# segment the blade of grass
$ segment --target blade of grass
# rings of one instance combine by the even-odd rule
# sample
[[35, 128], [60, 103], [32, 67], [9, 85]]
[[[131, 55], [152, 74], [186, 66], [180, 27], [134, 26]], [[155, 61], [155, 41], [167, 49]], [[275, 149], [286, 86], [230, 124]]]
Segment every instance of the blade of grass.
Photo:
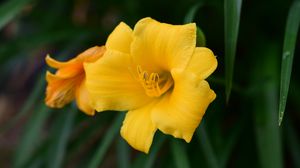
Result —
[[[210, 83], [211, 82], [217, 85], [222, 86], [224, 87], [226, 83], [225, 79], [220, 77], [215, 76], [211, 76], [207, 78], [207, 81]], [[243, 92], [244, 90], [244, 88], [238, 84], [237, 83], [233, 83], [232, 86], [232, 91], [242, 95], [243, 95], [247, 94]]]
[[227, 167], [227, 164], [234, 147], [235, 147], [236, 143], [237, 143], [238, 139], [244, 128], [248, 117], [246, 113], [243, 113], [242, 117], [239, 120], [232, 129], [228, 138], [225, 139], [227, 139], [223, 149], [221, 152], [221, 157], [219, 157], [220, 161], [220, 167]]
[[204, 34], [202, 30], [197, 26], [197, 32], [195, 33], [197, 33], [196, 37], [197, 35], [196, 42], [196, 46], [198, 47], [202, 47], [206, 46], [206, 39]]
[[24, 134], [22, 135], [20, 143], [17, 149], [13, 168], [14, 167], [16, 168], [23, 167], [34, 152], [34, 151], [37, 147], [38, 146], [40, 137], [39, 137], [41, 129], [45, 121], [50, 114], [50, 109], [46, 107], [43, 103], [40, 103], [39, 107], [36, 109], [30, 118], [26, 125]]
[[[66, 156], [68, 157], [64, 160], [68, 163], [72, 163], [81, 153], [87, 149], [91, 149], [92, 151], [94, 144], [95, 140], [98, 140], [99, 133], [101, 134], [102, 131], [106, 131], [106, 130], [105, 126], [109, 123], [110, 123], [112, 119], [110, 116], [114, 116], [112, 115], [107, 113], [103, 113], [99, 114], [96, 116], [91, 118], [87, 118], [84, 113], [79, 113], [79, 118], [81, 118], [81, 120], [76, 120], [76, 124], [75, 122], [76, 127], [73, 128], [74, 133], [71, 138], [72, 138], [70, 144], [69, 142], [68, 150]], [[86, 158], [90, 158], [89, 156]], [[90, 160], [85, 160], [88, 161]]]
[[51, 142], [50, 143], [50, 138], [46, 138], [41, 141], [38, 147], [34, 152], [34, 153], [28, 160], [28, 161], [23, 167], [29, 168], [36, 167], [45, 167], [45, 159], [47, 158], [48, 150], [49, 146]]
[[198, 3], [194, 5], [189, 9], [189, 10], [187, 14], [186, 14], [184, 18], [184, 22], [185, 24], [190, 23], [192, 23], [193, 22], [197, 11], [203, 4], [204, 3]]
[[66, 149], [68, 142], [69, 137], [72, 130], [74, 119], [77, 113], [77, 110], [75, 106], [71, 106], [70, 108], [69, 106], [69, 110], [63, 110], [63, 111], [57, 120], [57, 122], [54, 126], [55, 133], [51, 135], [53, 135], [53, 139], [50, 146], [50, 151], [48, 159], [48, 163], [49, 167], [53, 168], [57, 168], [62, 167], [62, 164], [66, 150]]
[[279, 120], [278, 118], [279, 125], [281, 124], [284, 114], [289, 88], [291, 75], [293, 60], [295, 47], [296, 43], [300, 20], [300, 1], [295, 0], [291, 7], [289, 11], [285, 32], [282, 60], [281, 71], [280, 91], [279, 106]]
[[[203, 4], [204, 3], [199, 3], [191, 7], [187, 14], [186, 15], [184, 19], [184, 23], [187, 24], [187, 23], [191, 23], [193, 22], [197, 11]], [[197, 26], [197, 30], [196, 34], [197, 32], [196, 46], [198, 47], [202, 47], [206, 45], [206, 41], [205, 36], [202, 30]]]
[[133, 162], [132, 167], [133, 168], [142, 168], [144, 166], [146, 158], [145, 154], [140, 153], [135, 159]]
[[[279, 55], [278, 46], [271, 42], [264, 46], [264, 50], [262, 50], [260, 54], [264, 56], [258, 63], [254, 69], [252, 77], [253, 85], [257, 84], [259, 87], [255, 94], [252, 95], [253, 103], [254, 124], [253, 124], [256, 135], [256, 143], [259, 162], [261, 168], [283, 168], [283, 159], [281, 137], [281, 131], [277, 124], [278, 91], [277, 87], [279, 76], [276, 70], [279, 70]], [[259, 84], [256, 83], [260, 80]]]
[[34, 150], [34, 152], [28, 160], [28, 162], [22, 167], [30, 167], [28, 168], [34, 167], [34, 165], [38, 167], [45, 167], [45, 164], [48, 152], [48, 149], [51, 142], [50, 143], [50, 138], [42, 138], [39, 143], [38, 147]]
[[103, 159], [106, 152], [111, 144], [112, 144], [113, 140], [116, 136], [119, 130], [122, 123], [122, 121], [124, 117], [125, 113], [123, 111], [120, 115], [119, 113], [118, 115], [111, 126], [107, 131], [107, 134], [103, 139], [99, 145], [100, 146], [96, 149], [96, 153], [93, 156], [88, 166], [88, 168], [98, 168], [101, 163]]
[[130, 152], [128, 144], [120, 137], [119, 136], [117, 147], [118, 163], [118, 167], [121, 168], [129, 168], [130, 166]]
[[42, 157], [37, 157], [36, 160], [35, 160], [27, 166], [30, 168], [41, 168], [42, 166], [42, 161], [43, 161]]
[[12, 119], [6, 124], [2, 127], [1, 126], [0, 132], [3, 133], [4, 133], [11, 128], [23, 117], [24, 117], [36, 101], [41, 95], [45, 86], [45, 75], [40, 75], [40, 78], [37, 80], [36, 85], [35, 85], [33, 90], [27, 99], [27, 100], [24, 104], [20, 111], [20, 113], [19, 111], [13, 119]]
[[225, 86], [226, 100], [228, 103], [230, 95], [232, 86], [233, 75], [234, 67], [234, 63], [236, 52], [236, 48], [238, 35], [240, 18], [241, 8], [242, 4], [242, 0], [225, 0], [224, 4], [225, 34], [225, 74], [226, 84]]
[[166, 136], [164, 135], [158, 134], [158, 138], [155, 139], [157, 139], [156, 142], [152, 148], [148, 158], [147, 158], [144, 168], [152, 168], [153, 166], [158, 153], [161, 148], [161, 147], [166, 139]]
[[[37, 85], [37, 86], [26, 103], [24, 105], [20, 115], [19, 113], [17, 119], [14, 119], [10, 125], [14, 125], [19, 119], [30, 111], [29, 109], [35, 104], [36, 102], [38, 106], [37, 110], [35, 110], [27, 123], [27, 125], [24, 130], [25, 130], [24, 134], [21, 138], [22, 140], [17, 150], [15, 158], [14, 167], [21, 167], [30, 159], [36, 148], [38, 143], [36, 143], [38, 138], [38, 132], [40, 131], [41, 127], [49, 114], [50, 109], [49, 108], [45, 106], [43, 102], [39, 102], [37, 103], [37, 99], [40, 98], [39, 96], [42, 91], [43, 91], [44, 87], [43, 83], [45, 78], [44, 75], [41, 75], [39, 81], [41, 85]], [[75, 42], [70, 44], [66, 49], [66, 50], [61, 53], [61, 57], [67, 54], [77, 48], [80, 43], [81, 42], [86, 39], [86, 36], [79, 35], [81, 36], [77, 37], [77, 41]]]
[[180, 143], [178, 139], [173, 139], [171, 142], [171, 150], [174, 160], [174, 162], [177, 168], [189, 168], [190, 166], [188, 159], [188, 156], [185, 149], [184, 148], [182, 143]]
[[153, 141], [152, 148], [151, 146], [150, 153], [147, 155], [143, 153], [140, 153], [136, 159], [134, 161], [132, 165], [132, 168], [152, 168], [154, 164], [156, 158], [161, 147], [165, 141], [166, 140], [166, 136], [161, 134], [160, 132], [157, 132]]
[[[27, 55], [23, 53], [29, 53], [29, 50], [35, 49], [47, 44], [64, 41], [72, 41], [69, 43], [72, 43], [80, 38], [87, 38], [90, 34], [81, 30], [69, 29], [65, 29], [67, 30], [63, 30], [47, 32], [37, 33], [33, 35], [24, 36], [1, 45], [0, 52], [0, 65], [6, 63], [6, 62], [14, 57], [19, 56], [27, 56]], [[76, 34], [80, 34], [81, 35], [76, 35]]]
[[19, 13], [22, 11], [23, 7], [31, 1], [33, 0], [11, 0], [6, 2], [0, 6], [0, 30], [10, 21]]
[[[39, 76], [35, 83], [36, 83], [33, 88], [33, 91], [32, 91], [24, 104], [21, 109], [20, 112], [17, 113], [15, 117], [2, 127], [0, 127], [0, 133], [4, 133], [15, 125], [20, 119], [26, 115], [37, 101], [42, 96], [40, 95], [44, 93], [45, 83], [46, 83], [45, 78], [45, 73], [43, 70], [41, 75], [39, 75]], [[62, 58], [69, 54], [73, 51], [79, 47], [82, 42], [87, 39], [87, 36], [85, 35], [79, 35], [74, 41], [66, 47], [66, 49], [59, 54], [58, 58]]]
[[[99, 114], [96, 116], [92, 117], [88, 117], [84, 114], [83, 113], [79, 113], [77, 117], [78, 121], [77, 119], [74, 125], [76, 126], [73, 129], [72, 136], [68, 145], [68, 149], [66, 155], [65, 162], [70, 164], [71, 163], [75, 163], [72, 161], [78, 159], [76, 158], [81, 158], [83, 163], [87, 163], [89, 162], [92, 155], [93, 155], [92, 151], [96, 151], [94, 149], [94, 144], [98, 142], [99, 136], [101, 136], [103, 132], [106, 132], [107, 130], [106, 126], [110, 123], [114, 116], [114, 114], [110, 113], [103, 113]], [[83, 158], [82, 157], [82, 155], [87, 156]]]
[[213, 149], [207, 134], [205, 129], [203, 121], [202, 122], [202, 123], [198, 129], [196, 130], [196, 134], [200, 145], [203, 150], [205, 158], [206, 158], [207, 163], [210, 168], [218, 168], [219, 166], [216, 155]]

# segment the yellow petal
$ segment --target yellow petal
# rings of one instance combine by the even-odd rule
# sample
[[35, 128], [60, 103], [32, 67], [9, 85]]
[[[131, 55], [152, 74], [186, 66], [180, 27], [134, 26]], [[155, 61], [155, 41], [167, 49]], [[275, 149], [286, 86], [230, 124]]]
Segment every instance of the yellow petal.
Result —
[[133, 76], [131, 72], [135, 70], [130, 67], [131, 63], [131, 59], [129, 55], [117, 51], [107, 50], [101, 59], [100, 59], [94, 63], [85, 64], [86, 78], [86, 86], [88, 91], [91, 98], [91, 103], [93, 107], [98, 111], [111, 110], [118, 110], [118, 111], [135, 109], [145, 104], [149, 99], [145, 94], [144, 90], [139, 82]]
[[84, 83], [85, 77], [85, 73], [82, 65], [86, 62], [93, 62], [101, 58], [105, 51], [105, 46], [96, 46], [88, 49], [83, 52], [74, 58], [68, 61], [64, 62], [57, 61], [53, 59], [47, 54], [46, 60], [47, 64], [52, 67], [58, 69], [54, 75], [47, 71], [46, 78], [48, 84], [46, 90], [46, 104], [51, 107], [61, 108], [62, 107], [76, 98], [77, 103], [80, 110], [90, 115], [94, 115], [94, 111], [89, 103], [89, 99], [86, 88]]
[[62, 78], [68, 78], [75, 77], [80, 75], [84, 75], [83, 64], [85, 62], [93, 62], [100, 58], [101, 58], [105, 51], [105, 46], [100, 46], [102, 47], [96, 46], [95, 46], [86, 50], [74, 58], [70, 60], [65, 62], [61, 62], [54, 59], [47, 55], [45, 59], [47, 64], [51, 67], [56, 68], [58, 69], [56, 73], [55, 74], [58, 78], [58, 76]]
[[51, 67], [53, 68], [57, 68], [56, 69], [64, 67], [70, 64], [70, 63], [74, 63], [75, 62], [75, 58], [72, 59], [66, 62], [61, 62], [54, 59], [49, 56], [51, 55], [47, 55], [45, 59], [47, 64]]
[[83, 78], [80, 76], [84, 76], [83, 63], [73, 63], [75, 64], [71, 64], [62, 68], [58, 69], [55, 74], [57, 77], [66, 78], [72, 78], [76, 77]]
[[94, 62], [103, 56], [104, 53], [106, 49], [105, 46], [96, 46], [92, 47], [86, 50], [77, 56], [79, 61], [82, 63], [83, 62]]
[[153, 137], [157, 129], [151, 120], [151, 111], [155, 103], [154, 102], [135, 110], [130, 111], [127, 113], [121, 129], [121, 136], [134, 148], [138, 150], [143, 152], [148, 153], [150, 147], [152, 143]]
[[144, 18], [138, 22], [135, 26], [133, 33], [133, 41], [131, 45], [131, 52], [134, 62], [149, 71], [155, 72], [164, 71], [169, 71], [174, 68], [184, 68], [187, 64], [191, 57], [194, 51], [196, 42], [196, 26], [194, 23], [183, 25], [172, 25], [158, 22], [150, 18]]
[[46, 75], [46, 79], [48, 83], [46, 90], [46, 97], [45, 102], [49, 107], [56, 108], [60, 108], [69, 103], [74, 99], [75, 95], [76, 81], [72, 80], [66, 80], [62, 78], [52, 74], [49, 72], [47, 72]]
[[200, 123], [203, 116], [209, 104], [214, 100], [216, 96], [214, 92], [210, 89], [209, 84], [204, 80], [199, 80], [195, 74], [189, 73], [187, 71], [177, 70], [172, 70], [171, 72], [175, 83], [173, 91], [167, 93], [157, 105], [153, 109], [152, 113], [152, 117], [153, 121], [157, 128], [166, 134], [170, 134], [177, 138], [183, 138], [186, 142], [190, 142], [194, 132]]
[[51, 67], [54, 68], [58, 69], [63, 68], [67, 66], [71, 66], [75, 64], [81, 64], [84, 62], [93, 62], [95, 61], [102, 56], [105, 51], [105, 46], [94, 46], [84, 51], [77, 56], [73, 58], [68, 61], [64, 62], [58, 61], [50, 57], [50, 55], [48, 54], [45, 59], [47, 64]]
[[94, 115], [95, 113], [95, 111], [90, 104], [90, 99], [86, 88], [85, 83], [83, 80], [76, 90], [76, 95], [75, 93], [76, 98], [76, 102], [79, 109], [88, 115]]
[[122, 22], [114, 29], [114, 30], [109, 36], [107, 40], [106, 45], [107, 49], [116, 50], [125, 53], [129, 54], [130, 52], [130, 45], [132, 41], [132, 30], [129, 26]]
[[203, 47], [197, 47], [194, 52], [190, 61], [187, 66], [186, 70], [195, 73], [199, 78], [204, 79], [205, 79], [216, 69], [217, 65], [217, 60], [213, 53], [210, 49]]
[[[46, 60], [47, 64], [52, 67], [57, 68], [59, 68], [58, 69], [55, 74], [55, 78], [67, 79], [68, 78], [73, 78], [77, 76], [81, 77], [79, 76], [83, 74], [84, 74], [83, 69], [83, 62], [79, 62], [77, 59], [77, 57], [70, 60], [71, 61], [64, 62], [60, 62], [53, 59], [48, 55], [47, 54]], [[51, 77], [49, 74], [48, 77]]]

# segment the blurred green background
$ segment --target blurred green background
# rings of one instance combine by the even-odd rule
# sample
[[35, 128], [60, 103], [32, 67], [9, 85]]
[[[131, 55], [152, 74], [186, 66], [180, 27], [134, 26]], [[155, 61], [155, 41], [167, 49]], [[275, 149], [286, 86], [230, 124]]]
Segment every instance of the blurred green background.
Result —
[[[203, 167], [212, 168], [235, 167], [251, 168], [256, 167], [267, 168], [300, 167], [300, 124], [299, 99], [300, 101], [299, 56], [300, 52], [298, 31], [300, 16], [300, 1], [284, 0], [263, 1], [259, 0], [244, 1], [240, 0], [163, 0], [113, 0], [107, 1], [85, 0], [54, 0], [50, 1], [34, 0], [9, 0], [0, 2], [0, 167], [98, 167], [139, 168], [143, 167], [184, 168]], [[214, 51], [219, 65], [216, 71], [208, 80], [212, 88], [217, 94], [217, 98], [209, 107], [190, 144], [159, 132], [156, 135], [148, 155], [135, 151], [121, 138], [119, 132], [124, 114], [113, 112], [98, 113], [93, 117], [87, 116], [77, 110], [74, 104], [59, 110], [46, 107], [44, 103], [45, 91], [45, 72], [47, 68], [44, 59], [49, 52], [52, 57], [62, 61], [73, 57], [82, 51], [95, 45], [104, 45], [108, 35], [119, 22], [123, 21], [132, 27], [140, 19], [148, 16], [165, 23], [178, 24], [193, 21], [201, 28], [206, 38], [206, 46]], [[278, 126], [279, 104], [284, 108], [287, 97], [286, 113], [280, 127]], [[292, 68], [291, 79], [289, 84], [289, 75]]]

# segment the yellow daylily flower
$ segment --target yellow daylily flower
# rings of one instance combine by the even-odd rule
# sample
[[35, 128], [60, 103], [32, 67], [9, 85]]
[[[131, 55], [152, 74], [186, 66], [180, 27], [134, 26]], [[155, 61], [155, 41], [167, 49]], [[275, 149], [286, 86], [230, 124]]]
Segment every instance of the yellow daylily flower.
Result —
[[89, 115], [94, 115], [94, 108], [90, 105], [88, 93], [85, 84], [85, 72], [83, 67], [83, 63], [88, 63], [94, 62], [100, 58], [101, 58], [105, 51], [105, 46], [98, 47], [100, 46], [96, 46], [91, 48], [90, 48], [85, 51], [74, 58], [66, 62], [60, 62], [52, 59], [48, 54], [46, 58], [46, 63], [51, 67], [58, 69], [55, 74], [51, 74], [48, 70], [46, 74], [46, 79], [48, 83], [46, 90], [46, 95], [45, 102], [49, 107], [56, 108], [60, 108], [69, 103], [76, 98], [77, 105], [79, 109]]
[[217, 61], [212, 51], [207, 48], [201, 47], [196, 47], [196, 26], [194, 23], [183, 25], [172, 25], [159, 22], [150, 18], [143, 18], [135, 26], [133, 30], [124, 23], [120, 23], [110, 35], [107, 40], [106, 45], [107, 50], [101, 59], [93, 63], [86, 63], [85, 66], [87, 80], [86, 84], [91, 100], [91, 104], [97, 111], [112, 110], [117, 110], [119, 111], [128, 110], [121, 129], [121, 135], [131, 146], [138, 150], [148, 153], [150, 147], [155, 133], [158, 129], [166, 134], [172, 135], [177, 138], [181, 138], [188, 142], [190, 142], [194, 132], [200, 123], [203, 116], [208, 106], [216, 97], [214, 91], [210, 89], [209, 84], [204, 80], [217, 68]]

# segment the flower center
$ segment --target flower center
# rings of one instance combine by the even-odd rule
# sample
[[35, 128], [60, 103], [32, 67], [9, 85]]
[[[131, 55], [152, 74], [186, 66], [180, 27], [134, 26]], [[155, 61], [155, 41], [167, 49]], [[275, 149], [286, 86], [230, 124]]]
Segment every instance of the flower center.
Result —
[[158, 97], [160, 96], [170, 89], [173, 85], [173, 80], [170, 74], [166, 73], [162, 73], [160, 76], [158, 73], [151, 73], [149, 76], [149, 73], [141, 68], [141, 66], [137, 66], [138, 79], [139, 81], [142, 85], [145, 90], [146, 94], [151, 97]]

